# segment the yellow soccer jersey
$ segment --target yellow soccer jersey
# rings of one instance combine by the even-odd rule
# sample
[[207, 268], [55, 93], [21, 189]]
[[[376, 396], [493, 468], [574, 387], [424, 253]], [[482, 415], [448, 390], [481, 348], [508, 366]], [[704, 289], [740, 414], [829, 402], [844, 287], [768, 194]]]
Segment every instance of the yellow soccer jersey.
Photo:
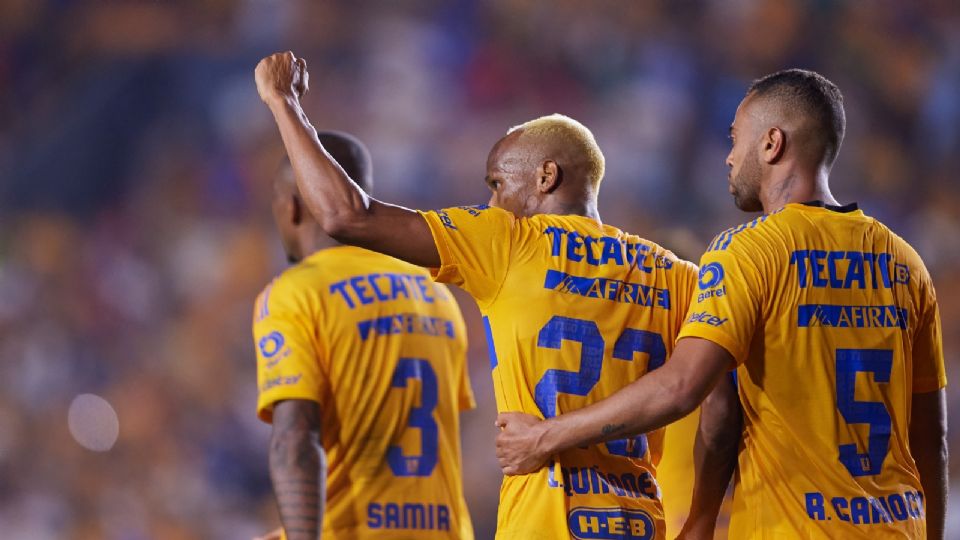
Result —
[[433, 283], [426, 271], [393, 258], [353, 247], [339, 247], [319, 251], [274, 280], [257, 298], [253, 327], [258, 360], [258, 416], [269, 423], [274, 403], [290, 398], [317, 401], [322, 415], [321, 437], [327, 460], [327, 498], [323, 527], [323, 538], [362, 539], [473, 539], [473, 530], [462, 492], [459, 411], [475, 406], [467, 375], [465, 325], [455, 300], [446, 287]]
[[[442, 266], [433, 272], [437, 280], [460, 285], [476, 299], [483, 315], [498, 411], [522, 411], [548, 418], [601, 400], [664, 362], [673, 346], [695, 286], [696, 268], [655, 244], [582, 216], [544, 215], [518, 219], [507, 211], [482, 205], [423, 213], [441, 256]], [[521, 540], [663, 538], [664, 519], [654, 472], [662, 447], [662, 431], [554, 455], [553, 464], [531, 475], [505, 477], [501, 488], [497, 538]]]
[[681, 336], [705, 338], [726, 348], [736, 360], [744, 427], [730, 530], [730, 538], [926, 538], [922, 488], [908, 442], [912, 393], [938, 390], [946, 385], [937, 304], [931, 280], [919, 256], [906, 242], [853, 206], [830, 209], [814, 205], [788, 204], [784, 209], [718, 235], [702, 257], [696, 301], [692, 304]]

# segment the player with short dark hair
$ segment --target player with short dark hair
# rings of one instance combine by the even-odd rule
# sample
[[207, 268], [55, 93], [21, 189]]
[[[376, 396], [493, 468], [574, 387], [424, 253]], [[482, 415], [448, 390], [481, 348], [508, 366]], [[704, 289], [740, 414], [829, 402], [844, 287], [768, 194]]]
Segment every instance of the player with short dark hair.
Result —
[[[273, 215], [289, 260], [296, 265], [282, 273], [257, 297], [253, 328], [258, 360], [258, 417], [273, 424], [269, 455], [270, 471], [286, 537], [291, 540], [324, 538], [363, 539], [473, 539], [473, 529], [462, 492], [459, 411], [474, 406], [467, 373], [465, 325], [455, 300], [445, 286], [433, 283], [425, 270], [384, 255], [349, 246], [334, 246], [303, 202], [289, 165], [274, 179]], [[334, 163], [366, 190], [372, 187], [371, 161], [365, 146], [347, 133], [327, 132], [318, 134]]]
[[[762, 209], [765, 215], [716, 236], [701, 259], [698, 291], [670, 363], [603, 401], [545, 421], [518, 413], [501, 415], [498, 421], [506, 427], [498, 437], [498, 456], [506, 474], [533, 471], [557, 451], [656, 429], [692, 411], [730, 368], [735, 366], [743, 425], [730, 534], [731, 538], [943, 538], [947, 472], [945, 377], [939, 314], [933, 284], [918, 254], [901, 238], [852, 204], [840, 206], [831, 193], [827, 179], [845, 130], [842, 98], [835, 85], [813, 71], [787, 70], [757, 80], [738, 108], [731, 128], [730, 189], [738, 207], [748, 210]], [[701, 496], [716, 500], [726, 486], [713, 474], [710, 485]], [[712, 523], [705, 529], [688, 528], [689, 537], [712, 537]], [[717, 400], [713, 408], [730, 408], [730, 400]], [[720, 413], [736, 427], [737, 414]]]
[[[696, 268], [658, 245], [600, 222], [596, 195], [605, 170], [602, 152], [587, 127], [561, 114], [537, 118], [512, 129], [494, 145], [488, 156], [485, 181], [492, 193], [488, 204], [421, 213], [383, 203], [369, 197], [331, 162], [298, 101], [306, 86], [306, 64], [289, 53], [270, 56], [259, 63], [256, 74], [259, 93], [273, 113], [307, 202], [321, 218], [325, 231], [342, 241], [373, 249], [430, 268], [436, 280], [458, 284], [475, 298], [483, 315], [498, 410], [523, 410], [545, 417], [580, 408], [661, 367], [672, 349], [695, 286]], [[539, 467], [534, 475], [506, 478], [501, 488], [497, 532], [498, 539], [537, 540], [599, 537], [664, 538], [664, 517], [654, 472], [661, 449], [662, 432], [655, 431], [597, 445], [558, 452], [549, 467]]]

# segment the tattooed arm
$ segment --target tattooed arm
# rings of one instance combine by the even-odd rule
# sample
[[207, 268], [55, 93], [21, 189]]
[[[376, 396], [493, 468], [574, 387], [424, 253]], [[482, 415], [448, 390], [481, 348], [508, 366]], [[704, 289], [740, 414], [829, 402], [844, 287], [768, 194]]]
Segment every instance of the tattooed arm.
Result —
[[320, 418], [318, 405], [311, 401], [292, 399], [276, 403], [273, 412], [273, 427], [269, 452], [269, 468], [283, 526], [288, 540], [314, 540], [320, 537], [323, 520], [326, 486], [326, 468], [325, 457], [320, 442]]

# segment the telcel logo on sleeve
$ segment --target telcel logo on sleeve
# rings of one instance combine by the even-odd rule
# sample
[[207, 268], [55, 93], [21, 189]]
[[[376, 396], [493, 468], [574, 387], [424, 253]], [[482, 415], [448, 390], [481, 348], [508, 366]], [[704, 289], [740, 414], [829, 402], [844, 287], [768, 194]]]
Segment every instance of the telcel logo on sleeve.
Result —
[[593, 508], [577, 507], [570, 511], [568, 518], [569, 529], [574, 538], [581, 540], [611, 540], [618, 539], [641, 540], [650, 540], [654, 538], [656, 531], [654, 521], [647, 512], [637, 509], [611, 508]]
[[717, 327], [722, 326], [729, 318], [721, 318], [704, 311], [691, 314], [687, 322], [690, 323], [702, 323]]

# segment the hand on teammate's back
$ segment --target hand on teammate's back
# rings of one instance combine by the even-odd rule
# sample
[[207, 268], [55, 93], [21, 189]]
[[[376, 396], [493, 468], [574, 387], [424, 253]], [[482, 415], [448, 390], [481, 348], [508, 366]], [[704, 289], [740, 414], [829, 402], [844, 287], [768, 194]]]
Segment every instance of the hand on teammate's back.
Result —
[[275, 53], [262, 59], [255, 68], [255, 78], [258, 92], [262, 100], [268, 103], [271, 99], [287, 97], [301, 98], [309, 88], [309, 76], [305, 60], [294, 56], [292, 52], [288, 51], [283, 53]]
[[535, 416], [517, 412], [500, 413], [495, 423], [500, 430], [496, 440], [496, 454], [503, 473], [507, 475], [517, 475], [530, 473], [542, 468], [550, 457], [538, 450], [538, 444], [542, 435], [541, 420]]

